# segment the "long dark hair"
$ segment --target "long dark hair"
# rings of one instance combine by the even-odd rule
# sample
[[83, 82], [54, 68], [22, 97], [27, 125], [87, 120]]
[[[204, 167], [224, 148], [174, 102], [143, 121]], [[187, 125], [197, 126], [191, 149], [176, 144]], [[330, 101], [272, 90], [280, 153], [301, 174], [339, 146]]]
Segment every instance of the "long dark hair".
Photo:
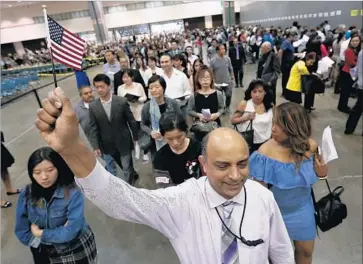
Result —
[[[147, 68], [145, 64], [144, 57], [140, 54], [138, 54], [134, 57], [136, 57], [136, 69], [139, 70], [140, 70], [140, 67], [144, 72]], [[138, 59], [140, 58], [142, 62], [142, 65], [140, 66], [137, 61], [137, 59]]]
[[[356, 55], [358, 54], [361, 49], [361, 37], [357, 34], [352, 34], [349, 42], [349, 46], [348, 47], [354, 51]], [[359, 39], [359, 45], [356, 47], [355, 48], [351, 46], [351, 43], [354, 37], [355, 38], [358, 37]]]
[[58, 171], [58, 177], [56, 181], [52, 187], [58, 188], [63, 186], [67, 191], [70, 188], [75, 187], [74, 175], [73, 173], [64, 160], [59, 154], [49, 147], [43, 147], [34, 151], [29, 158], [28, 163], [28, 173], [31, 183], [27, 186], [26, 193], [26, 197], [31, 200], [35, 203], [42, 197], [46, 189], [37, 183], [33, 176], [33, 172], [35, 167], [40, 163], [45, 160], [52, 162]]
[[199, 58], [198, 58], [194, 60], [192, 67], [192, 71], [193, 85], [193, 89], [195, 93], [196, 89], [196, 80], [197, 82], [196, 77], [197, 73], [195, 69], [195, 65], [198, 61], [201, 65], [201, 67], [204, 65], [202, 60]]
[[246, 91], [245, 92], [245, 96], [244, 100], [247, 101], [251, 99], [252, 98], [251, 94], [254, 89], [259, 86], [262, 86], [265, 92], [263, 102], [265, 109], [266, 112], [273, 107], [273, 99], [271, 91], [268, 88], [268, 87], [264, 81], [260, 79], [256, 79], [251, 81]]

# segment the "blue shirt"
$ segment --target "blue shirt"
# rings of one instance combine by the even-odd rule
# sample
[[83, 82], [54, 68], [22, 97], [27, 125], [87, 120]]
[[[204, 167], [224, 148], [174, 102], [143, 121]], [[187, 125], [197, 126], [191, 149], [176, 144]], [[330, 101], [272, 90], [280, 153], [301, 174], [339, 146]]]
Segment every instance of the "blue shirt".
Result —
[[283, 52], [282, 62], [292, 62], [294, 59], [294, 53], [295, 49], [292, 44], [290, 40], [286, 39], [287, 40], [284, 40], [280, 48]]
[[[31, 200], [26, 197], [26, 189], [30, 190], [29, 186], [22, 190], [19, 196], [16, 212], [16, 216], [15, 233], [18, 238], [24, 245], [36, 248], [38, 247], [40, 243], [54, 246], [58, 249], [64, 249], [76, 238], [89, 227], [84, 216], [84, 198], [81, 192], [76, 187], [70, 188], [67, 195], [65, 193], [65, 188], [57, 188], [48, 203], [43, 197], [35, 204]], [[30, 224], [35, 224], [44, 231], [42, 235], [39, 239], [33, 235], [30, 228]]]
[[270, 34], [265, 34], [263, 38], [263, 42], [270, 42], [272, 47], [273, 47], [273, 40]]

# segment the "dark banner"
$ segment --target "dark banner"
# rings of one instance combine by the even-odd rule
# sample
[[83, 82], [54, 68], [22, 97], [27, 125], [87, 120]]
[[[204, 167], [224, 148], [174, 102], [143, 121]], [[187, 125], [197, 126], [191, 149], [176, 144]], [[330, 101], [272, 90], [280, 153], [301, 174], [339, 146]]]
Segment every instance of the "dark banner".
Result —
[[341, 24], [345, 24], [348, 27], [352, 25], [362, 28], [363, 14], [363, 2], [361, 1], [308, 1], [301, 1], [297, 2], [293, 1], [275, 1], [271, 2], [264, 1], [260, 2], [255, 2], [240, 8], [240, 23], [243, 25], [254, 25], [259, 24], [265, 26], [278, 26], [287, 27], [291, 26], [293, 21], [298, 21], [300, 25], [315, 27], [319, 25], [326, 19], [333, 28]]

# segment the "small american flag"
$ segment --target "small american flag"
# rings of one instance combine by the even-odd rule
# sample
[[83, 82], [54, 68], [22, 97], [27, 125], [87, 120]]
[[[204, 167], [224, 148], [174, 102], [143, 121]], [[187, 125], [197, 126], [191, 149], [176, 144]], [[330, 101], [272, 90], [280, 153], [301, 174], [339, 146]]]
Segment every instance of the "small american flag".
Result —
[[82, 70], [82, 61], [83, 55], [85, 48], [85, 41], [76, 35], [64, 28], [49, 16], [47, 16], [49, 30], [50, 40], [50, 46], [52, 53], [53, 59], [60, 63], [70, 67], [76, 70]]

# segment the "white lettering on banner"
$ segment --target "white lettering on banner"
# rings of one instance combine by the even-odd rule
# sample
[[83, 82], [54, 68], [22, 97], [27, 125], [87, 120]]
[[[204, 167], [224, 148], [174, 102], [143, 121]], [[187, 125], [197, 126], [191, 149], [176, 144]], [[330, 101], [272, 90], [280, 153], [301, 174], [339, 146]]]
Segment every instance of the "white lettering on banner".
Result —
[[330, 12], [330, 16], [335, 16], [335, 11], [331, 11], [333, 12]]
[[328, 12], [324, 12], [324, 17], [328, 17], [329, 15], [329, 13]]
[[313, 13], [313, 17], [316, 18], [317, 16], [316, 12], [314, 15]]
[[323, 15], [323, 13], [319, 13], [319, 17], [322, 17]]
[[309, 16], [306, 14], [304, 14], [304, 18], [307, 18]]
[[313, 15], [314, 14], [309, 14], [308, 16], [310, 19]]
[[336, 15], [341, 15], [342, 11], [341, 10], [337, 10], [339, 11], [336, 11]]

